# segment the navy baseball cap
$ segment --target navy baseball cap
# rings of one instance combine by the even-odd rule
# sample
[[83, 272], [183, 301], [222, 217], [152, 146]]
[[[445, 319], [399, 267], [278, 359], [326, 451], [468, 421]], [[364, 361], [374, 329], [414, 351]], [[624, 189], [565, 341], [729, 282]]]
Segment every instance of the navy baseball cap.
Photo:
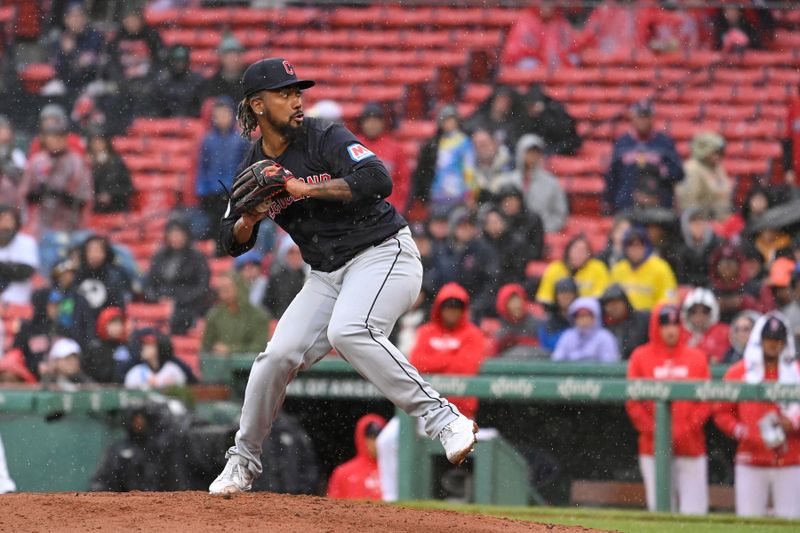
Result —
[[787, 329], [783, 321], [774, 316], [768, 318], [764, 325], [761, 334], [761, 339], [786, 340], [788, 335]]
[[672, 305], [665, 305], [659, 310], [658, 319], [658, 324], [663, 326], [664, 325], [680, 325], [680, 311], [676, 306]]
[[241, 82], [244, 97], [248, 97], [255, 93], [265, 90], [275, 90], [295, 85], [302, 89], [306, 89], [315, 85], [315, 81], [298, 79], [291, 63], [283, 58], [266, 58], [252, 64], [245, 70]]

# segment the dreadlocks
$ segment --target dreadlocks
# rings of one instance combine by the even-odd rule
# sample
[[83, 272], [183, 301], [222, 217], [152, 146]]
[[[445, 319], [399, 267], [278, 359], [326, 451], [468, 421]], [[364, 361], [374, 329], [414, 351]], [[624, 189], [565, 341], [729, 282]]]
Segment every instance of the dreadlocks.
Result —
[[255, 114], [249, 104], [249, 98], [245, 97], [238, 103], [236, 119], [241, 129], [241, 136], [244, 138], [249, 140], [252, 132], [258, 127], [257, 119]]

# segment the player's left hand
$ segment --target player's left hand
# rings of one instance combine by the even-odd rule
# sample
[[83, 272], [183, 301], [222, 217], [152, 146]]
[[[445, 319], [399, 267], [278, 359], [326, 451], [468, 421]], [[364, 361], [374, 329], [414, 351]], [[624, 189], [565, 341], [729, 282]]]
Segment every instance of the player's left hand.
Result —
[[288, 193], [292, 196], [296, 198], [301, 198], [307, 196], [310, 188], [310, 185], [295, 177], [292, 177], [286, 181], [286, 189]]

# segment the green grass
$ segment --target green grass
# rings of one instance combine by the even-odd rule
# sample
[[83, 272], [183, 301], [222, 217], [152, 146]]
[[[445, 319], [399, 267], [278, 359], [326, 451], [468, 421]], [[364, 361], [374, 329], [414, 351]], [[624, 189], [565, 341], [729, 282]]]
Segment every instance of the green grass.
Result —
[[702, 517], [692, 517], [663, 513], [653, 513], [614, 509], [535, 507], [509, 507], [454, 504], [442, 501], [416, 501], [414, 502], [402, 502], [402, 506], [420, 509], [444, 509], [467, 513], [474, 513], [520, 520], [567, 525], [576, 525], [604, 530], [620, 531], [626, 533], [668, 533], [672, 532], [711, 533], [721, 532], [728, 533], [786, 533], [800, 531], [800, 521], [792, 521], [763, 518], [746, 519], [727, 514], [714, 514]]

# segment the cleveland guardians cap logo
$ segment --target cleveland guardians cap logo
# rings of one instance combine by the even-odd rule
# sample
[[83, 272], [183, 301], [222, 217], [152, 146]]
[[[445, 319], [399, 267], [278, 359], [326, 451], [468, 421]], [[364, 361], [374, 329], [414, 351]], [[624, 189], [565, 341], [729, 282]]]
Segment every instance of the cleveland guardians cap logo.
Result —
[[293, 67], [288, 61], [284, 60], [282, 63], [285, 70], [288, 75], [295, 75], [295, 73]]

